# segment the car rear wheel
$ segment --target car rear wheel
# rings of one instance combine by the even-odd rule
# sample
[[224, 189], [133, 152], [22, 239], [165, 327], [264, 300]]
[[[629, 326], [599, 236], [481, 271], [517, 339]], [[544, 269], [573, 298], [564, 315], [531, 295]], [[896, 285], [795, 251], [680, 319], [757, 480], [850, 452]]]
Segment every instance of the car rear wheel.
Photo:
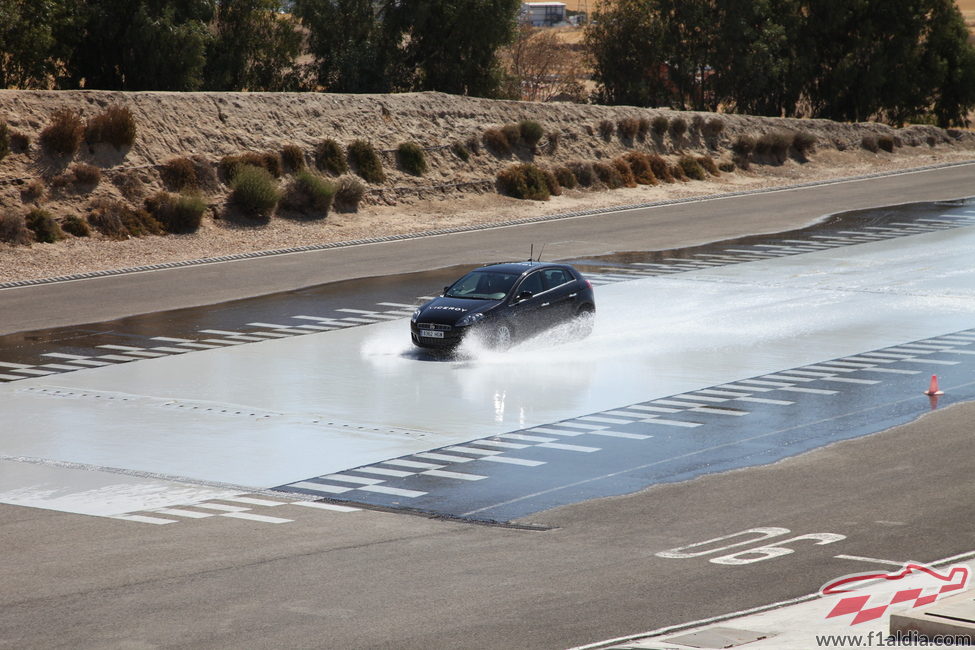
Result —
[[579, 308], [576, 314], [576, 321], [578, 326], [578, 330], [580, 338], [586, 338], [591, 334], [594, 328], [595, 318], [595, 313], [593, 308], [589, 306], [584, 306]]

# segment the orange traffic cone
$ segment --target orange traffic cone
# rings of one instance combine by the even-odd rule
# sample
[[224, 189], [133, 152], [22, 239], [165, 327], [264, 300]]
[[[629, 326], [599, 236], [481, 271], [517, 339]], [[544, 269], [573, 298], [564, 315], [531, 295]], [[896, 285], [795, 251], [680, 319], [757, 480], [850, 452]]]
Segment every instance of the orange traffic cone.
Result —
[[937, 375], [932, 375], [931, 377], [930, 384], [928, 390], [923, 393], [930, 396], [941, 395], [945, 394], [939, 388], [938, 382]]

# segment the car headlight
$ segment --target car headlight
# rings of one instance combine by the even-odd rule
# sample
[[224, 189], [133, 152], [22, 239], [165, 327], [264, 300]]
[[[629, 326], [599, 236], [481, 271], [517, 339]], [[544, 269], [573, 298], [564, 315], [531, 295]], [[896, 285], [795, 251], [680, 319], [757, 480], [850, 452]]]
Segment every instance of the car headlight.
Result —
[[467, 314], [457, 321], [457, 326], [469, 326], [474, 324], [480, 321], [485, 317], [483, 313], [471, 313]]
[[411, 317], [411, 322], [415, 323], [420, 315], [422, 309], [418, 308], [416, 308]]

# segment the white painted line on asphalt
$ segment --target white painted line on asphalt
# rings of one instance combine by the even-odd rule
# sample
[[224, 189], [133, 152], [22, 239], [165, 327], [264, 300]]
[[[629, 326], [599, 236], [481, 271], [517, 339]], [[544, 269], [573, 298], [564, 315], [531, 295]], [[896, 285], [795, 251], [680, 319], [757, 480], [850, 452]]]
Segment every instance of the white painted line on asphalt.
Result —
[[189, 350], [172, 347], [157, 346], [148, 349], [152, 351], [166, 352], [172, 354], [185, 354]]
[[725, 384], [719, 387], [722, 388], [726, 388], [738, 390], [747, 390], [751, 392], [770, 392], [775, 389], [764, 387], [760, 387], [748, 385], [729, 384]]
[[164, 353], [144, 351], [131, 351], [126, 353], [127, 355], [135, 357], [144, 358], [156, 358], [168, 356], [168, 355]]
[[350, 322], [365, 324], [371, 324], [377, 322], [374, 318], [351, 317], [347, 317], [342, 320]]
[[744, 393], [710, 389], [695, 391], [691, 395], [711, 395], [730, 398], [736, 398], [749, 396], [749, 393]]
[[741, 401], [766, 404], [785, 405], [791, 405], [796, 403], [792, 401], [752, 397], [745, 397], [737, 398], [731, 401]]
[[318, 325], [299, 325], [298, 328], [301, 329], [308, 329], [316, 331], [330, 331], [336, 328], [330, 327]]
[[[376, 467], [362, 467], [349, 471], [354, 471], [362, 473], [401, 478], [416, 474], [412, 472]], [[345, 480], [344, 475], [334, 475], [332, 478], [336, 480]]]
[[[608, 437], [641, 440], [651, 438], [651, 435], [620, 432], [605, 430], [591, 432], [591, 435], [599, 435]], [[654, 422], [658, 420], [644, 420], [648, 422]]]
[[388, 302], [379, 302], [375, 304], [382, 306], [395, 307], [400, 307], [410, 309], [414, 309], [415, 305], [406, 304], [402, 303]]
[[151, 511], [158, 514], [184, 517], [194, 519], [199, 519], [217, 516], [215, 513], [205, 513], [177, 508], [162, 508]]
[[821, 366], [806, 366], [809, 368], [815, 368], [821, 370], [832, 370], [835, 372], [821, 372], [797, 369], [786, 371], [792, 375], [800, 375], [806, 377], [810, 377], [821, 378], [833, 376], [837, 372], [851, 372], [852, 370], [848, 368], [842, 368], [831, 369]]
[[439, 477], [447, 478], [470, 481], [475, 481], [487, 478], [486, 476], [480, 475], [470, 474], [440, 470], [428, 470], [421, 472], [421, 474]]
[[448, 451], [472, 454], [482, 456], [489, 456], [503, 453], [498, 451], [481, 449], [472, 447], [460, 446], [454, 446], [445, 448]]
[[665, 419], [656, 419], [646, 421], [651, 424], [658, 424], [668, 426], [691, 428], [702, 426], [703, 423], [680, 421]]
[[880, 380], [870, 380], [850, 378], [840, 377], [833, 377], [831, 378], [824, 378], [823, 381], [834, 382], [848, 383], [852, 383], [866, 385], [871, 385], [880, 383]]
[[662, 399], [658, 400], [655, 400], [651, 403], [655, 404], [675, 406], [690, 408], [704, 406], [704, 403], [696, 402], [689, 402], [681, 401], [670, 399]]
[[141, 523], [144, 523], [160, 525], [173, 523], [177, 523], [178, 520], [160, 518], [141, 515], [115, 515], [110, 517], [110, 518]]
[[354, 476], [348, 476], [340, 474], [333, 474], [331, 475], [321, 476], [320, 479], [350, 483], [360, 485], [366, 485], [379, 484], [385, 481], [382, 479], [378, 479]]
[[738, 383], [741, 384], [743, 383], [760, 385], [761, 386], [769, 386], [777, 388], [782, 388], [794, 385], [790, 383], [784, 383], [780, 382], [748, 379], [745, 380], [739, 380]]
[[600, 414], [602, 415], [615, 416], [638, 419], [644, 416], [643, 414], [636, 414], [622, 410], [618, 409], [616, 410], [605, 411]]
[[193, 341], [189, 339], [169, 337], [159, 336], [155, 337], [151, 337], [151, 340], [155, 340], [168, 342], [179, 343], [189, 343]]
[[290, 327], [287, 325], [274, 324], [259, 322], [252, 322], [247, 324], [248, 326], [275, 329], [287, 329]]
[[552, 423], [560, 426], [589, 430], [605, 429], [610, 427], [603, 425], [595, 425], [587, 423], [576, 422], [566, 421], [556, 423]]
[[915, 356], [919, 354], [930, 354], [935, 351], [930, 349], [902, 346], [896, 346], [884, 349], [887, 351], [891, 351], [901, 353], [910, 353], [911, 356]]
[[821, 365], [832, 368], [837, 367], [846, 367], [855, 369], [870, 368], [875, 366], [875, 363], [862, 363], [847, 361], [831, 361]]
[[530, 447], [531, 445], [507, 442], [491, 440], [487, 440], [481, 439], [472, 444], [503, 448], [501, 449], [524, 449]]
[[[290, 338], [289, 334], [279, 332], [261, 331], [257, 331], [248, 333], [252, 336], [259, 336], [265, 339], [277, 339]], [[298, 333], [306, 333], [306, 332], [299, 330]]]
[[75, 371], [79, 369], [77, 366], [72, 366], [61, 364], [52, 363], [50, 364], [44, 364], [37, 367], [41, 368], [45, 368], [49, 369], [60, 370]]
[[210, 334], [230, 336], [238, 336], [244, 334], [236, 331], [232, 331], [213, 329], [202, 329], [198, 332], [205, 334]]
[[[780, 374], [774, 374], [764, 375], [764, 377], [771, 379], [787, 380], [795, 382], [809, 382], [816, 381], [815, 378], [796, 376], [791, 374], [778, 373]], [[791, 373], [793, 371], [787, 371]]]
[[95, 347], [113, 350], [126, 351], [140, 351], [145, 348], [111, 344], [106, 344], [102, 345], [98, 345]]
[[267, 507], [272, 507], [286, 505], [287, 502], [250, 497], [221, 497], [219, 501], [228, 501], [236, 503], [242, 503], [252, 505]]
[[29, 368], [33, 366], [29, 364], [12, 363], [7, 362], [0, 362], [0, 367], [11, 368]]
[[496, 456], [490, 456], [479, 459], [481, 460], [501, 463], [528, 466], [537, 466], [545, 464], [545, 462], [510, 457]]
[[253, 521], [256, 521], [264, 523], [277, 524], [294, 522], [293, 520], [250, 513], [239, 512], [227, 513], [220, 515], [220, 516]]
[[210, 343], [217, 344], [221, 346], [226, 346], [241, 345], [245, 344], [245, 341], [234, 340], [228, 339], [220, 339], [208, 338], [202, 340], [206, 343]]
[[728, 401], [729, 398], [713, 397], [700, 394], [706, 391], [696, 391], [692, 394], [688, 395], [687, 399], [699, 400], [712, 403], [722, 403]]
[[419, 469], [439, 469], [443, 467], [443, 465], [398, 459], [383, 461], [383, 464], [405, 467]]
[[289, 504], [292, 505], [310, 508], [342, 512], [357, 512], [361, 510], [360, 508], [323, 503], [306, 501], [294, 501]]
[[193, 505], [193, 507], [216, 510], [224, 512], [241, 512], [249, 510], [249, 508], [216, 503], [198, 503]]
[[694, 412], [709, 413], [714, 413], [735, 416], [743, 416], [749, 414], [749, 412], [705, 406], [703, 407], [689, 409]]
[[952, 345], [950, 344], [941, 344], [941, 345], [926, 343], [910, 343], [898, 347], [907, 348], [911, 348], [940, 351], [951, 349]]
[[539, 436], [533, 436], [513, 433], [511, 434], [501, 434], [496, 437], [515, 440], [520, 440], [528, 442], [535, 442], [539, 443], [548, 442], [553, 442], [558, 439]]
[[70, 361], [71, 363], [84, 366], [93, 367], [98, 367], [112, 365], [112, 364], [108, 362], [91, 360], [81, 359]]
[[628, 424], [632, 423], [632, 420], [625, 420], [617, 418], [612, 418], [596, 416], [585, 416], [576, 419], [583, 421], [604, 423], [609, 424]]
[[0, 374], [0, 379], [7, 380], [21, 380], [25, 379], [25, 377], [5, 374]]
[[45, 356], [66, 359], [86, 359], [90, 357], [79, 355], [70, 354], [64, 353], [58, 353], [42, 353], [41, 356]]
[[362, 486], [361, 490], [411, 498], [415, 498], [426, 494], [426, 492], [403, 489], [380, 485], [373, 485], [371, 486]]
[[810, 394], [833, 395], [838, 393], [838, 391], [830, 390], [809, 388], [799, 387], [786, 387], [779, 389], [783, 391], [806, 393]]
[[209, 345], [198, 343], [187, 342], [178, 344], [187, 347], [198, 349], [213, 349], [218, 348], [223, 346]]
[[428, 452], [420, 452], [413, 454], [413, 456], [423, 458], [451, 463], [458, 462], [456, 463], [470, 462], [476, 459], [468, 457], [447, 454]]
[[543, 443], [537, 446], [539, 447], [550, 448], [571, 451], [591, 453], [592, 452], [600, 451], [602, 449], [600, 448], [559, 443]]
[[18, 368], [14, 369], [11, 369], [7, 372], [19, 373], [34, 376], [44, 376], [48, 375], [57, 374], [53, 371], [49, 371], [33, 369], [25, 368]]
[[946, 365], [957, 365], [961, 362], [953, 361], [949, 361], [929, 359], [905, 359], [904, 362], [923, 364]]
[[353, 490], [354, 488], [343, 486], [337, 486], [305, 481], [290, 484], [286, 487], [291, 487], [323, 494], [339, 494]]
[[975, 355], [975, 352], [966, 350], [946, 350], [943, 352], [953, 354], [971, 355]]
[[632, 405], [625, 408], [628, 410], [637, 410], [642, 412], [659, 413], [674, 413], [681, 412], [682, 409], [679, 409], [657, 406]]
[[896, 360], [893, 359], [885, 358], [876, 357], [878, 358], [870, 358], [858, 356], [845, 357], [845, 361], [866, 362], [872, 365], [879, 363], [892, 363]]
[[882, 564], [900, 567], [904, 566], [904, 562], [900, 562], [867, 557], [848, 555], [836, 555], [835, 558], [866, 562], [874, 564]]
[[526, 430], [531, 433], [544, 433], [558, 435], [562, 436], [573, 437], [586, 434], [589, 430], [570, 431], [554, 429], [549, 427], [537, 427]]
[[885, 373], [892, 374], [918, 374], [921, 372], [914, 370], [909, 370], [886, 368], [869, 368], [863, 370], [866, 372]]
[[256, 342], [265, 341], [268, 339], [266, 337], [258, 336], [251, 336], [240, 334], [235, 334], [229, 337], [235, 340], [250, 342]]

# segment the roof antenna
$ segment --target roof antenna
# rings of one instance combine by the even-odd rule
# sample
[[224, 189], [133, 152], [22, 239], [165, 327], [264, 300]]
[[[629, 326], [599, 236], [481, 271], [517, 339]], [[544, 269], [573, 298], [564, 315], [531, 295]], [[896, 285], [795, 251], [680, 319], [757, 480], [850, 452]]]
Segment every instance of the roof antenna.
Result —
[[536, 261], [540, 262], [541, 257], [544, 250], [544, 248], [545, 244], [543, 243], [541, 247], [539, 255]]
[[534, 245], [533, 243], [531, 244], [530, 253], [529, 262], [533, 261], [534, 257], [533, 248], [534, 250]]

